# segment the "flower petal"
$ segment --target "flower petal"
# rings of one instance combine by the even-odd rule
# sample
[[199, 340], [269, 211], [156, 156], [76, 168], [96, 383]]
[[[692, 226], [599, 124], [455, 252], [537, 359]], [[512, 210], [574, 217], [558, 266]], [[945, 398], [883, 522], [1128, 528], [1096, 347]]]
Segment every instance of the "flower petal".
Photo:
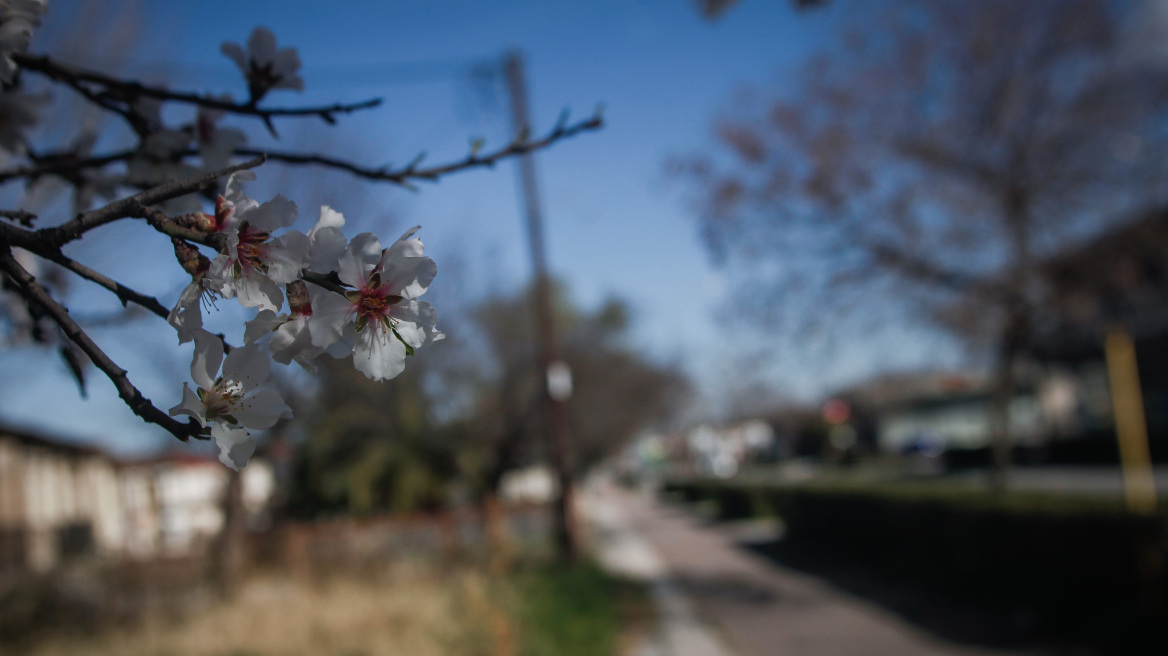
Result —
[[382, 277], [383, 285], [388, 286], [396, 293], [410, 299], [419, 297], [424, 293], [437, 274], [437, 267], [433, 260], [427, 257], [387, 257], [382, 260]]
[[283, 303], [283, 292], [272, 280], [262, 273], [252, 270], [245, 270], [240, 278], [229, 279], [229, 283], [224, 287], [223, 296], [230, 298], [233, 294], [242, 307], [257, 307], [262, 309], [279, 310]]
[[342, 282], [355, 288], [364, 287], [368, 281], [368, 276], [382, 256], [382, 248], [376, 235], [367, 232], [359, 234], [352, 239], [348, 247], [339, 259], [337, 273]]
[[246, 465], [254, 452], [256, 444], [247, 431], [241, 428], [234, 428], [218, 421], [212, 425], [211, 434], [220, 449], [219, 459], [225, 465], [237, 471]]
[[241, 383], [245, 390], [249, 390], [266, 380], [270, 372], [270, 362], [267, 356], [255, 345], [249, 345], [244, 347], [233, 349], [227, 356], [223, 364], [223, 379]]
[[311, 368], [310, 364], [311, 360], [321, 353], [322, 349], [312, 345], [310, 332], [307, 328], [308, 318], [302, 316], [285, 323], [278, 328], [268, 346], [274, 361], [287, 365], [294, 359], [307, 368]]
[[429, 303], [417, 301], [409, 301], [394, 307], [392, 317], [402, 322], [397, 325], [398, 334], [413, 348], [419, 348], [426, 340], [437, 341], [442, 338], [443, 334], [435, 329], [437, 318], [437, 312]]
[[273, 33], [267, 28], [262, 26], [257, 26], [253, 31], [248, 40], [248, 48], [251, 60], [262, 67], [264, 65], [272, 62], [276, 51], [276, 39]]
[[308, 266], [309, 258], [310, 241], [308, 237], [299, 231], [289, 231], [271, 242], [266, 260], [268, 267], [267, 275], [274, 282], [280, 284], [286, 284], [301, 278], [303, 269]]
[[195, 348], [191, 368], [192, 379], [197, 386], [205, 390], [212, 389], [223, 359], [224, 351], [223, 344], [220, 338], [204, 330], [198, 330], [194, 335]]
[[358, 342], [354, 350], [353, 357], [354, 367], [375, 381], [393, 379], [405, 369], [406, 349], [405, 344], [389, 333], [370, 327], [358, 334]]
[[263, 337], [272, 333], [289, 320], [288, 314], [277, 314], [271, 310], [265, 309], [259, 311], [255, 318], [245, 323], [245, 329], [244, 340], [245, 344], [250, 344]]
[[314, 346], [326, 348], [341, 338], [343, 328], [355, 311], [353, 303], [343, 296], [332, 292], [327, 292], [315, 296], [312, 301], [312, 307], [313, 313], [308, 322], [308, 326]]
[[181, 293], [177, 304], [167, 316], [167, 322], [177, 330], [180, 344], [191, 341], [197, 331], [202, 329], [201, 296], [203, 289], [201, 280], [190, 283]]
[[340, 256], [344, 253], [346, 244], [345, 236], [339, 228], [331, 226], [324, 226], [311, 235], [312, 242], [309, 252], [309, 263], [308, 268], [316, 272], [325, 273], [338, 269]]
[[248, 59], [243, 49], [239, 44], [232, 42], [223, 42], [220, 47], [221, 53], [229, 57], [246, 76], [249, 71]]
[[345, 220], [342, 214], [326, 205], [322, 205], [317, 223], [308, 232], [308, 237], [314, 237], [319, 230], [329, 227], [340, 229], [345, 224]]
[[[290, 226], [298, 216], [298, 209], [295, 203], [279, 194], [271, 200], [245, 213], [245, 220], [252, 226], [260, 230], [271, 233], [277, 229]], [[237, 209], [237, 216], [241, 213]]]
[[251, 429], [266, 429], [271, 427], [281, 418], [292, 418], [291, 409], [280, 395], [267, 390], [262, 390], [243, 399], [240, 406], [236, 411], [235, 417], [241, 425]]
[[173, 417], [182, 414], [188, 415], [195, 419], [201, 426], [206, 426], [205, 413], [206, 407], [196, 393], [184, 382], [183, 387], [184, 388], [182, 401], [168, 411], [169, 415]]

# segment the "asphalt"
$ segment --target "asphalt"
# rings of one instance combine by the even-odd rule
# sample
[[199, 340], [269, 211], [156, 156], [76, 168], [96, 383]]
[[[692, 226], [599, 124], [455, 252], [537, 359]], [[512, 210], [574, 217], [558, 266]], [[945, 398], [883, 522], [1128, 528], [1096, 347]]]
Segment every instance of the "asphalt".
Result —
[[832, 586], [827, 582], [768, 560], [739, 546], [742, 535], [706, 523], [680, 509], [665, 505], [650, 495], [625, 489], [599, 479], [586, 487], [580, 499], [582, 513], [589, 519], [596, 553], [606, 568], [648, 582], [662, 625], [650, 641], [634, 647], [634, 656], [1002, 656], [1032, 653], [957, 644], [930, 633], [878, 605]]

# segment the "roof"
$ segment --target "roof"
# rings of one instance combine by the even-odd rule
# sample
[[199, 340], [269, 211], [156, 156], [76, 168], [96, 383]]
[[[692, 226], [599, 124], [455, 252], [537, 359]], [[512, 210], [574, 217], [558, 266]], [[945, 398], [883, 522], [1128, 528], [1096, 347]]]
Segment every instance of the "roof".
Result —
[[22, 429], [17, 429], [5, 426], [0, 426], [0, 440], [6, 439], [15, 441], [24, 446], [49, 450], [71, 457], [100, 457], [111, 461], [114, 459], [103, 451], [92, 446], [76, 444], [57, 438], [52, 438], [42, 434]]
[[1168, 334], [1168, 208], [1156, 208], [1090, 241], [1046, 259], [1039, 268], [1051, 301], [1035, 319], [1033, 349], [1036, 355], [1049, 358], [1074, 357], [1099, 352], [1106, 328], [1111, 325], [1122, 325], [1137, 338]]

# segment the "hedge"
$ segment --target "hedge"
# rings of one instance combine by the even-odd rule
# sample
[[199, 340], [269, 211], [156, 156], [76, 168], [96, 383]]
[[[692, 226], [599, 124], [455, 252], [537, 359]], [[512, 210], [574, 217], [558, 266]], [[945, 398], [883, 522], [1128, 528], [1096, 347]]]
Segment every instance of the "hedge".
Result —
[[738, 519], [770, 513], [780, 516], [785, 526], [784, 541], [834, 553], [906, 580], [972, 600], [1032, 609], [1048, 630], [1104, 638], [1099, 632], [1135, 626], [1151, 635], [1155, 626], [1168, 626], [1165, 602], [1168, 597], [1168, 516], [1136, 516], [1125, 511], [1122, 500], [1090, 496], [1029, 492], [990, 493], [965, 487], [920, 483], [869, 485], [833, 483], [767, 484], [693, 479], [670, 481], [664, 489], [691, 502], [713, 502], [721, 519]]

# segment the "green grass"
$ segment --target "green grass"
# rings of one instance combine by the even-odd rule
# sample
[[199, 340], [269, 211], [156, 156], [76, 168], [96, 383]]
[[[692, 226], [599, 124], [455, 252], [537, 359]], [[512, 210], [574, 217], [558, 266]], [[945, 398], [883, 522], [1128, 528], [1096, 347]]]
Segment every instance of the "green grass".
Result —
[[592, 562], [581, 562], [571, 566], [545, 565], [519, 571], [515, 574], [512, 590], [513, 617], [517, 623], [519, 656], [612, 656], [619, 653], [618, 646], [624, 629], [647, 611], [648, 601], [643, 589], [637, 584], [610, 576]]

